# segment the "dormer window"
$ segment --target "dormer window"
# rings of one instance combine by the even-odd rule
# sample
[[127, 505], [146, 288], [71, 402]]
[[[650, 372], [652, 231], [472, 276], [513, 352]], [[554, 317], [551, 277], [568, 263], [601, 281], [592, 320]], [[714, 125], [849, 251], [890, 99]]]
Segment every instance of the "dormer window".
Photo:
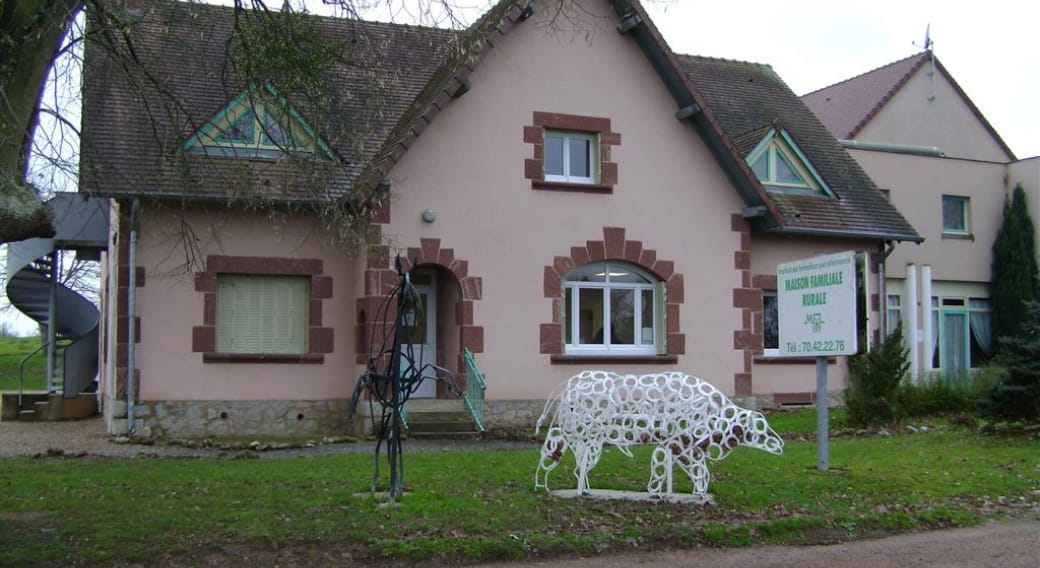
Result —
[[756, 176], [769, 192], [834, 196], [786, 131], [774, 128], [769, 133], [749, 155], [747, 161]]
[[329, 148], [306, 122], [273, 87], [266, 85], [261, 88], [250, 88], [226, 106], [211, 120], [185, 141], [185, 152], [223, 157], [277, 159], [289, 154], [297, 156], [310, 156], [335, 162], [335, 157]]

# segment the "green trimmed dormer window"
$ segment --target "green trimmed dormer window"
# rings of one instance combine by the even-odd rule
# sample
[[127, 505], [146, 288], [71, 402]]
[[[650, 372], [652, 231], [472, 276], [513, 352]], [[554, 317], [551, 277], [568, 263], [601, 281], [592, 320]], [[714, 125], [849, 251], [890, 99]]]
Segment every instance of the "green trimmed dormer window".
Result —
[[773, 128], [748, 156], [747, 162], [758, 179], [769, 192], [833, 196], [833, 194], [786, 131], [779, 128]]
[[312, 156], [318, 159], [336, 161], [335, 155], [309, 124], [289, 104], [271, 85], [265, 85], [259, 88], [252, 86], [222, 109], [214, 118], [187, 139], [184, 145], [185, 152], [222, 157], [277, 159], [289, 154], [297, 156]]

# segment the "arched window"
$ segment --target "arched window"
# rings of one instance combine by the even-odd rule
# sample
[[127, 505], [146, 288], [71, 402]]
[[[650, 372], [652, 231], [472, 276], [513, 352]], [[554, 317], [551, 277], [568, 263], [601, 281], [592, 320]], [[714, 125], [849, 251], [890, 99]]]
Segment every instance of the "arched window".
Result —
[[663, 309], [664, 284], [633, 265], [620, 262], [597, 262], [584, 265], [570, 272], [564, 279], [564, 334], [565, 352], [571, 354], [608, 354], [629, 355], [658, 354], [663, 348], [664, 338]]

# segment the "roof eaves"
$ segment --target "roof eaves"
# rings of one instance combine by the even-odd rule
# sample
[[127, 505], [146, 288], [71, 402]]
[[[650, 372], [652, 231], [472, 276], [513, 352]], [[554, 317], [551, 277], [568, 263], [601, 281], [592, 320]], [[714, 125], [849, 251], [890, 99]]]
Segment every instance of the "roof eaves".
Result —
[[837, 238], [881, 240], [903, 242], [912, 242], [918, 244], [924, 242], [924, 238], [916, 234], [889, 233], [883, 232], [861, 231], [853, 231], [834, 229], [827, 229], [804, 227], [784, 227], [786, 228], [767, 229], [767, 232], [773, 232], [792, 235], [821, 236]]
[[701, 135], [748, 206], [763, 205], [767, 207], [774, 221], [783, 227], [784, 219], [775, 203], [767, 197], [766, 191], [749, 167], [704, 98], [692, 82], [675, 54], [670, 48], [638, 0], [609, 0], [617, 16], [624, 18], [631, 13], [637, 14], [643, 23], [624, 32], [633, 37], [640, 48], [648, 58], [678, 104], [680, 110], [695, 104], [700, 109], [687, 118]]

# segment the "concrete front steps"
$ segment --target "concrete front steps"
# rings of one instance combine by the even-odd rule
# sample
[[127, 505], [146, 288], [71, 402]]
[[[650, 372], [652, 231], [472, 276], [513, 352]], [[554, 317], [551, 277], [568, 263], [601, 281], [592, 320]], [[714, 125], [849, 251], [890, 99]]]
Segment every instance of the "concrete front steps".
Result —
[[18, 405], [18, 392], [8, 392], [0, 393], [0, 420], [7, 421], [49, 421], [72, 420], [87, 418], [98, 414], [99, 408], [97, 395], [93, 393], [82, 394], [76, 397], [66, 398], [60, 393], [50, 393], [39, 391], [23, 392], [21, 409]]
[[407, 404], [408, 436], [415, 439], [467, 439], [479, 437], [480, 433], [472, 416], [461, 399], [410, 399]]

